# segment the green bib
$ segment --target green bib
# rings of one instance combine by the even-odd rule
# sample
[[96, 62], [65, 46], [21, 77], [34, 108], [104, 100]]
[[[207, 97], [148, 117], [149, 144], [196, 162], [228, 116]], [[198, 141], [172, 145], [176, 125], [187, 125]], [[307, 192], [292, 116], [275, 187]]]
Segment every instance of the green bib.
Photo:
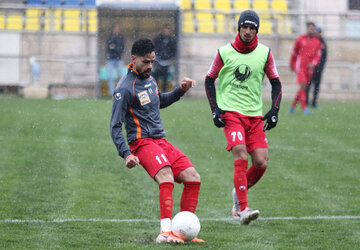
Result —
[[247, 116], [262, 116], [262, 85], [265, 73], [264, 69], [269, 56], [269, 48], [262, 44], [258, 43], [257, 47], [252, 52], [245, 54], [239, 52], [230, 44], [226, 45], [218, 50], [224, 64], [219, 73], [219, 81], [216, 95], [218, 107], [225, 111], [235, 111]]

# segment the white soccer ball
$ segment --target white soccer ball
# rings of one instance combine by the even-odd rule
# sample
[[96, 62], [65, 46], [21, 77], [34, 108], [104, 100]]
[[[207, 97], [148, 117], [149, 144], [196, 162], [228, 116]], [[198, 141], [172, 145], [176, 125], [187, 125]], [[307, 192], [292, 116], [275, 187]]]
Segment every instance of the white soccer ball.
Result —
[[182, 211], [175, 215], [176, 216], [172, 219], [171, 228], [174, 235], [186, 241], [190, 241], [198, 235], [200, 231], [201, 225], [200, 227], [200, 222], [198, 218], [194, 213], [187, 211]]

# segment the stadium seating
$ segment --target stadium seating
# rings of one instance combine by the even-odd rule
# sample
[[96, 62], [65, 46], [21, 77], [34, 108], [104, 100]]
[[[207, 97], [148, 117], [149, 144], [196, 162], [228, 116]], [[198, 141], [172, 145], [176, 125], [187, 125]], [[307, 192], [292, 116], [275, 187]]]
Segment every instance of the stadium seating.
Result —
[[282, 13], [288, 13], [288, 8], [287, 1], [285, 0], [272, 0], [271, 5], [271, 9], [275, 11], [278, 11]]
[[182, 22], [182, 31], [185, 33], [194, 33], [195, 31], [195, 25], [194, 16], [192, 12], [191, 11], [187, 11], [183, 13]]
[[83, 0], [83, 5], [86, 7], [95, 7], [96, 5], [96, 0]]
[[84, 23], [87, 23], [87, 30], [85, 29], [82, 30], [87, 31], [90, 33], [96, 33], [97, 31], [97, 11], [95, 9], [91, 9], [86, 12], [87, 14], [87, 22]]
[[0, 13], [0, 30], [5, 29], [5, 18], [4, 14]]
[[292, 33], [291, 26], [291, 22], [290, 18], [287, 14], [288, 12], [288, 8], [287, 1], [285, 0], [272, 0], [271, 5], [272, 11], [276, 12], [273, 16], [273, 17], [277, 23], [277, 32], [280, 34], [290, 34]]
[[196, 0], [194, 4], [194, 7], [196, 11], [196, 13], [197, 31], [200, 33], [214, 33], [215, 30], [214, 26], [214, 22], [213, 15], [211, 12], [212, 8], [212, 4], [211, 0]]
[[60, 7], [62, 3], [62, 0], [46, 0], [45, 3], [45, 5], [52, 7]]
[[233, 9], [236, 10], [241, 11], [245, 10], [250, 9], [250, 4], [249, 0], [233, 0]]
[[63, 21], [64, 25], [63, 26], [63, 30], [69, 32], [77, 32], [81, 31], [81, 12], [79, 8], [75, 9], [64, 9], [63, 14]]
[[81, 0], [64, 0], [63, 5], [65, 7], [79, 7], [81, 3]]
[[23, 26], [23, 15], [20, 13], [9, 13], [7, 17], [6, 28], [6, 29], [11, 30], [22, 30]]
[[181, 0], [180, 4], [180, 8], [183, 9], [192, 9], [192, 0]]
[[29, 5], [43, 5], [43, 0], [28, 0], [25, 2]]
[[28, 30], [36, 31], [41, 29], [41, 18], [43, 11], [40, 9], [32, 9], [32, 8], [26, 10], [25, 29]]
[[[183, 11], [182, 14], [182, 31], [185, 33], [195, 33], [195, 32], [208, 34], [217, 33], [232, 33], [236, 32], [239, 14], [230, 14], [234, 11], [238, 13], [244, 10], [252, 8], [258, 12], [261, 19], [259, 34], [273, 34], [275, 28], [277, 33], [282, 34], [291, 34], [292, 30], [291, 25], [291, 20], [288, 14], [288, 0], [180, 0], [180, 7]], [[93, 33], [97, 31], [97, 21], [96, 0], [27, 0], [26, 4], [33, 6], [25, 11], [23, 15], [17, 14], [0, 13], [0, 29], [6, 29], [36, 31], [40, 30], [62, 32], [88, 32]], [[36, 10], [38, 6], [50, 8], [46, 9]], [[158, 0], [161, 1], [170, 1], [168, 0]]]
[[273, 32], [273, 30], [271, 20], [267, 19], [262, 19], [260, 22], [259, 34], [272, 34]]
[[215, 30], [214, 27], [213, 15], [211, 13], [205, 12], [197, 12], [196, 16], [197, 22], [197, 31], [200, 33], [214, 33]]
[[61, 31], [62, 29], [62, 10], [60, 9], [48, 9], [46, 10], [45, 11], [45, 28], [44, 26], [45, 31]]
[[252, 5], [254, 10], [257, 11], [261, 20], [264, 19], [268, 19], [270, 18], [269, 9], [269, 4], [268, 0], [253, 0], [253, 5]]
[[[50, 32], [83, 32], [96, 33], [98, 28], [97, 19], [96, 0], [27, 0], [23, 2], [28, 6], [21, 10], [4, 9], [0, 11], [0, 30], [12, 30], [32, 32], [37, 32], [41, 31]], [[194, 29], [187, 30], [190, 32], [195, 32]], [[191, 2], [193, 0], [187, 0]]]
[[216, 24], [216, 32], [218, 33], [222, 33], [227, 32], [225, 33], [232, 32], [232, 31], [230, 28], [229, 21], [226, 20], [226, 16], [225, 14], [230, 12], [231, 8], [231, 4], [230, 0], [214, 0], [214, 9], [218, 11], [220, 11], [223, 13], [217, 13], [215, 14]]
[[259, 34], [272, 34], [273, 32], [272, 24], [271, 21], [271, 17], [269, 9], [269, 4], [268, 0], [253, 0], [253, 9], [258, 12], [260, 19], [260, 25]]

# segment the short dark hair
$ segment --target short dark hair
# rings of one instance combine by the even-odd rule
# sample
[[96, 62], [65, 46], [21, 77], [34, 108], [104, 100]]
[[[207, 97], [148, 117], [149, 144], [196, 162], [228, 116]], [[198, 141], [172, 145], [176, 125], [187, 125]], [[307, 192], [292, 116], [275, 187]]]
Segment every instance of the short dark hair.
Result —
[[306, 24], [307, 28], [309, 26], [314, 26], [315, 28], [315, 23], [311, 21], [308, 21]]
[[131, 54], [134, 55], [139, 56], [143, 56], [152, 52], [156, 50], [155, 49], [153, 42], [149, 39], [145, 38], [143, 38], [134, 42], [134, 43], [131, 50]]

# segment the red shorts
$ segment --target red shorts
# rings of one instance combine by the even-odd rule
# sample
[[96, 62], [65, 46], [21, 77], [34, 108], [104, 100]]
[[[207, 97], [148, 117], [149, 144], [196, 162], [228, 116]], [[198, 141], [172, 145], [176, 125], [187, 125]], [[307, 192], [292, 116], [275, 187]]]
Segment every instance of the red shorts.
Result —
[[175, 181], [180, 173], [182, 171], [189, 167], [194, 167], [190, 160], [177, 148], [172, 145], [166, 139], [160, 138], [162, 139], [143, 138], [130, 143], [129, 146], [132, 154], [138, 157], [140, 161], [140, 163], [153, 179], [160, 169], [166, 166], [171, 166]]
[[226, 125], [223, 129], [225, 134], [226, 139], [228, 144], [226, 148], [229, 152], [233, 146], [241, 144], [245, 144], [248, 152], [250, 152], [258, 148], [268, 148], [267, 138], [265, 132], [263, 131], [264, 123], [261, 119], [261, 117], [252, 117], [241, 115], [240, 113], [232, 111], [226, 111], [224, 115], [220, 116], [225, 120]]

